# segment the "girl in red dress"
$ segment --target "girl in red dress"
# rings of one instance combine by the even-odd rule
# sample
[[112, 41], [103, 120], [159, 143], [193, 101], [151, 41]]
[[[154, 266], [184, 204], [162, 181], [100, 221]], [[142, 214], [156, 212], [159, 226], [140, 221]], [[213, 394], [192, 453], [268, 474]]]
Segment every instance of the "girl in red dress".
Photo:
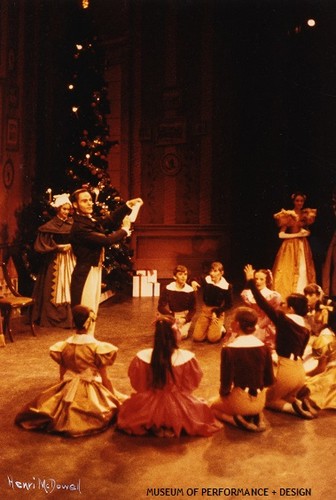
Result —
[[131, 363], [128, 372], [131, 383], [136, 392], [121, 406], [117, 424], [118, 428], [129, 434], [140, 435], [151, 433], [160, 437], [179, 437], [182, 432], [189, 435], [208, 436], [221, 428], [221, 424], [216, 421], [208, 405], [191, 394], [199, 385], [203, 374], [193, 352], [178, 348], [179, 332], [173, 325], [174, 320], [164, 316], [155, 322], [154, 347], [139, 351]]

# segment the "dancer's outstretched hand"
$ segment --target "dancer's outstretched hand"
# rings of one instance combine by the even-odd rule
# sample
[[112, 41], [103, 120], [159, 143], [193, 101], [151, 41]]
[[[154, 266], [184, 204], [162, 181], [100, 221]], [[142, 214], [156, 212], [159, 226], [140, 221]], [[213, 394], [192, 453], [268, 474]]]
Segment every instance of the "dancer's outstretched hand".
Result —
[[255, 270], [254, 270], [252, 265], [251, 264], [247, 264], [246, 266], [245, 264], [244, 270], [245, 276], [247, 281], [251, 279], [254, 279], [254, 276]]

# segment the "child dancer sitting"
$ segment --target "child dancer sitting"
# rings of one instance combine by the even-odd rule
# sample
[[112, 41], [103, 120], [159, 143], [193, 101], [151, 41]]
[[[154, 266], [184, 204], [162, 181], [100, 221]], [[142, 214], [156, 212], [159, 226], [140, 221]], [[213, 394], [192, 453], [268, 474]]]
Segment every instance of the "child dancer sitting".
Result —
[[155, 322], [154, 348], [141, 350], [131, 362], [128, 372], [131, 383], [136, 392], [132, 394], [130, 398], [123, 403], [118, 414], [117, 428], [129, 434], [140, 435], [151, 433], [160, 437], [179, 437], [181, 433], [191, 435], [208, 436], [221, 428], [221, 424], [216, 421], [210, 409], [206, 403], [191, 394], [199, 386], [202, 376], [202, 372], [193, 352], [178, 348], [179, 332], [174, 326], [174, 319], [167, 317], [162, 317]]
[[60, 382], [44, 391], [25, 407], [15, 418], [15, 423], [27, 430], [38, 430], [50, 433], [61, 433], [74, 437], [96, 433], [107, 429], [115, 417], [121, 402], [125, 397], [114, 390], [107, 374], [107, 367], [114, 363], [118, 348], [109, 343], [99, 341], [87, 333], [92, 321], [95, 321], [95, 313], [85, 306], [77, 305], [72, 309], [76, 333], [64, 341], [58, 342], [50, 348], [50, 357], [60, 365]]
[[188, 271], [185, 265], [177, 265], [175, 268], [173, 273], [175, 281], [171, 282], [165, 287], [161, 289], [161, 291], [158, 303], [158, 312], [166, 316], [171, 316], [175, 318], [177, 326], [181, 333], [181, 338], [184, 339], [188, 337], [189, 329], [191, 325], [191, 321], [196, 311], [196, 294], [193, 288], [187, 284]]
[[275, 384], [267, 390], [266, 404], [266, 408], [298, 415], [302, 418], [309, 419], [315, 417], [310, 411], [302, 406], [302, 401], [297, 398], [298, 392], [304, 384], [305, 378], [305, 373], [302, 358], [310, 336], [310, 332], [305, 322], [305, 317], [308, 311], [308, 307], [307, 298], [302, 294], [295, 293], [288, 296], [283, 311], [282, 309], [276, 310], [267, 301], [260, 292], [256, 286], [254, 278], [254, 271], [251, 265], [246, 265], [244, 269], [247, 282], [247, 286], [251, 289], [256, 302], [259, 306], [268, 316], [275, 325], [276, 331], [275, 347], [278, 358]]
[[313, 356], [318, 360], [318, 364], [316, 368], [307, 374], [305, 385], [300, 391], [298, 396], [302, 401], [304, 406], [308, 407], [311, 412], [315, 413], [320, 409], [331, 409], [336, 410], [336, 341], [335, 334], [329, 329], [324, 329], [317, 338], [315, 336], [312, 345]]
[[336, 333], [336, 311], [335, 302], [323, 295], [323, 292], [321, 287], [315, 283], [311, 283], [304, 288], [304, 294], [307, 298], [308, 302], [308, 310], [307, 319], [311, 328], [311, 334], [318, 337], [323, 329], [327, 328]]
[[207, 340], [212, 343], [217, 342], [221, 339], [225, 330], [224, 324], [225, 316], [225, 311], [232, 307], [232, 286], [224, 277], [224, 268], [222, 262], [212, 262], [209, 274], [200, 282], [193, 280], [191, 284], [194, 289], [201, 288], [203, 293], [203, 304], [201, 312], [196, 322], [193, 337], [193, 341], [202, 341]]
[[221, 353], [220, 383], [220, 397], [213, 402], [211, 407], [217, 419], [227, 422], [249, 431], [261, 432], [265, 430], [266, 426], [263, 414], [266, 398], [266, 388], [272, 385], [274, 380], [271, 351], [255, 334], [258, 317], [255, 311], [248, 307], [243, 306], [236, 309], [232, 326], [236, 336], [232, 342], [224, 346]]
[[[257, 304], [250, 289], [244, 289], [241, 294], [241, 297], [245, 304], [255, 310], [258, 317], [257, 328], [255, 334], [260, 339], [273, 350], [275, 346], [275, 326], [265, 313]], [[272, 289], [273, 283], [271, 270], [267, 269], [260, 269], [255, 271], [254, 277], [256, 286], [264, 297], [274, 308], [279, 309], [282, 302], [282, 297], [278, 292]]]

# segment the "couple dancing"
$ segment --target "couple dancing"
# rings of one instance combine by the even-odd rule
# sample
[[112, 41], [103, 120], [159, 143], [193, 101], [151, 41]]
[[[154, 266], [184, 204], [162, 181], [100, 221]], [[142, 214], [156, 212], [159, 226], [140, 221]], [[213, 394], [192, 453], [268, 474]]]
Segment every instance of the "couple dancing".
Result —
[[[43, 257], [33, 294], [35, 301], [33, 320], [41, 326], [52, 327], [72, 328], [72, 318], [71, 309], [74, 305], [83, 304], [87, 306], [97, 314], [101, 292], [102, 265], [104, 258], [104, 248], [112, 245], [131, 235], [131, 224], [134, 220], [134, 213], [139, 209], [143, 202], [140, 198], [132, 199], [120, 205], [113, 213], [97, 218], [93, 216], [94, 204], [90, 191], [86, 188], [82, 188], [75, 191], [70, 198], [68, 194], [56, 195], [51, 205], [56, 211], [56, 215], [44, 225], [40, 226], [34, 247]], [[74, 211], [73, 216], [69, 215]]]

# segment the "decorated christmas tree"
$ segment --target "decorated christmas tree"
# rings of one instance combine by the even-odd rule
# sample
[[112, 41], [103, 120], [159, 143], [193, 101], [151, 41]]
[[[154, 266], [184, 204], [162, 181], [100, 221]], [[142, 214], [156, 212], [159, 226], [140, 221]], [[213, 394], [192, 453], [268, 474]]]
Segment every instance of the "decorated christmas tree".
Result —
[[[71, 108], [71, 139], [67, 170], [68, 184], [70, 191], [86, 185], [92, 191], [95, 204], [95, 214], [100, 215], [115, 210], [122, 201], [119, 193], [112, 185], [108, 170], [108, 155], [110, 150], [117, 142], [110, 139], [106, 116], [109, 112], [109, 104], [106, 85], [103, 76], [103, 64], [102, 55], [99, 50], [96, 37], [84, 37], [74, 46], [73, 63], [73, 71], [71, 80], [68, 84], [69, 96], [69, 108]], [[132, 276], [132, 252], [129, 248], [127, 241], [114, 245], [106, 250], [103, 277], [104, 284], [108, 288], [121, 289], [127, 286], [131, 286]]]
[[[67, 103], [68, 113], [65, 119], [66, 140], [63, 146], [65, 157], [65, 172], [59, 173], [58, 179], [51, 179], [50, 184], [32, 195], [32, 202], [18, 213], [18, 242], [21, 248], [23, 265], [30, 278], [34, 280], [34, 276], [38, 271], [38, 258], [33, 249], [38, 227], [52, 217], [51, 203], [54, 194], [70, 193], [79, 188], [84, 187], [91, 191], [94, 202], [94, 211], [96, 216], [103, 215], [116, 209], [123, 201], [117, 189], [112, 186], [108, 170], [108, 157], [110, 150], [117, 142], [110, 139], [106, 116], [109, 112], [108, 90], [104, 78], [104, 62], [97, 36], [93, 34], [88, 10], [79, 11], [77, 39], [73, 45], [72, 59], [69, 68], [68, 81], [64, 83], [67, 87]], [[106, 249], [103, 273], [103, 291], [107, 289], [120, 290], [130, 290], [132, 281], [132, 251], [129, 247], [129, 242], [126, 240]], [[60, 179], [64, 179], [60, 185]]]
[[75, 45], [73, 59], [74, 67], [68, 87], [69, 93], [70, 121], [71, 119], [70, 129], [71, 137], [69, 147], [68, 167], [67, 172], [71, 191], [86, 184], [104, 191], [110, 184], [110, 179], [107, 171], [108, 165], [107, 158], [111, 147], [118, 142], [110, 140], [106, 116], [109, 112], [109, 103], [107, 97], [107, 89], [102, 74], [103, 69], [99, 54], [96, 47], [96, 39], [88, 40], [86, 39]]

